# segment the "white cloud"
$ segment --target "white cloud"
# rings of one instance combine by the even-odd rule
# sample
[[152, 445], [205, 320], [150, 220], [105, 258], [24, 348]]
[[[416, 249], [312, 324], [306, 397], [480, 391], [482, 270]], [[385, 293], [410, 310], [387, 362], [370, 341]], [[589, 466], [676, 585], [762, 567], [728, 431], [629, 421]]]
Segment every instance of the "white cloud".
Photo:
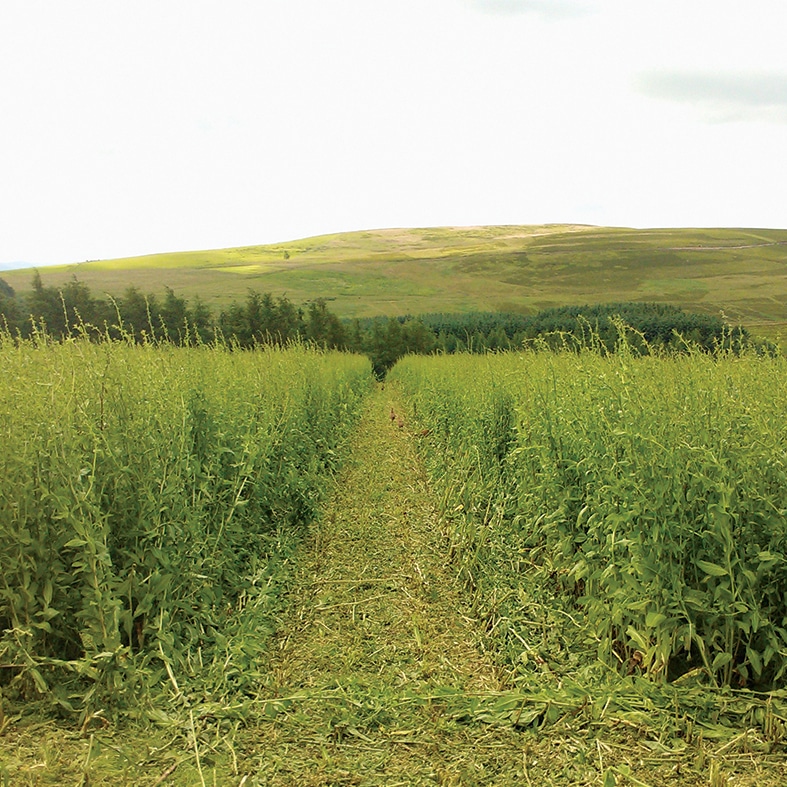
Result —
[[580, 16], [593, 12], [594, 3], [590, 0], [469, 0], [471, 7], [484, 13], [504, 15], [511, 15], [533, 13], [545, 18], [560, 18]]
[[761, 121], [787, 123], [787, 72], [755, 73], [715, 73], [695, 71], [652, 71], [638, 75], [634, 83], [639, 92], [649, 97], [691, 105], [699, 110], [706, 119], [715, 122]]

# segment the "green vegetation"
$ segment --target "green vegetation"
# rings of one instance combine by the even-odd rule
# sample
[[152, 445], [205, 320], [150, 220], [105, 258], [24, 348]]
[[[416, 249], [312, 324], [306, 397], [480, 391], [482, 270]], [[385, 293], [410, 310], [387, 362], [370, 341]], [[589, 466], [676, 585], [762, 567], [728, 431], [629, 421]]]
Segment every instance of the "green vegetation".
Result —
[[305, 341], [324, 348], [348, 350], [369, 355], [376, 376], [381, 380], [398, 359], [409, 354], [499, 351], [517, 349], [533, 344], [558, 348], [592, 348], [605, 353], [614, 351], [623, 338], [640, 352], [685, 351], [690, 345], [708, 352], [757, 346], [761, 351], [776, 349], [770, 342], [752, 341], [746, 328], [728, 326], [720, 317], [688, 313], [672, 305], [649, 303], [629, 303], [560, 307], [529, 316], [509, 313], [428, 314], [417, 316], [367, 318], [341, 321], [320, 298], [298, 308], [285, 297], [249, 291], [244, 302], [231, 304], [215, 316], [199, 297], [193, 305], [169, 289], [161, 302], [154, 293], [146, 296], [131, 286], [119, 299], [95, 299], [86, 284], [73, 280], [60, 289], [46, 285], [35, 275], [33, 292], [21, 298], [7, 285], [0, 301], [0, 320], [9, 334], [28, 339], [44, 334], [60, 340], [81, 336], [100, 341], [126, 339], [141, 342], [166, 342], [188, 347], [218, 342], [245, 349], [266, 345], [282, 346], [294, 341]]
[[[521, 547], [521, 523], [504, 521], [505, 508], [486, 498], [494, 471], [502, 482], [501, 442], [480, 449], [474, 464], [486, 468], [485, 483], [460, 452], [453, 463], [438, 455], [444, 439], [437, 420], [430, 434], [407, 411], [446, 413], [453, 390], [455, 432], [494, 434], [506, 408], [493, 406], [496, 391], [515, 392], [524, 378], [526, 395], [540, 389], [561, 418], [569, 401], [555, 393], [541, 373], [568, 371], [631, 371], [618, 359], [589, 359], [569, 354], [526, 359], [463, 357], [408, 360], [393, 371], [408, 389], [419, 374], [429, 386], [404, 400], [398, 384], [388, 382], [368, 398], [350, 442], [349, 458], [335, 482], [322, 482], [331, 493], [304, 541], [268, 573], [262, 604], [250, 588], [239, 626], [223, 621], [227, 661], [212, 665], [204, 649], [197, 674], [175, 672], [181, 692], [160, 667], [162, 700], [146, 715], [156, 723], [118, 721], [106, 707], [85, 720], [80, 734], [74, 721], [56, 722], [35, 711], [35, 704], [6, 705], [7, 719], [0, 721], [0, 776], [10, 784], [155, 785], [235, 784], [253, 787], [264, 785], [512, 785], [537, 784], [614, 786], [677, 784], [702, 787], [782, 785], [785, 780], [783, 693], [711, 688], [702, 669], [665, 683], [664, 673], [610, 669], [588, 654], [599, 642], [579, 613], [577, 595], [564, 587], [566, 573], [556, 567], [552, 578], [538, 565], [544, 549]], [[272, 602], [270, 583], [285, 583], [288, 591]], [[636, 372], [627, 375], [629, 395], [645, 378]], [[431, 485], [418, 455], [425, 454], [436, 487]], [[430, 411], [427, 392], [442, 396]], [[579, 385], [571, 389], [571, 400], [580, 405]], [[551, 544], [550, 516], [541, 523]], [[736, 369], [740, 359], [713, 362]], [[692, 371], [689, 358], [676, 371]], [[463, 443], [455, 438], [449, 445], [463, 451]], [[273, 638], [258, 630], [276, 628]]]
[[184, 346], [204, 345], [219, 342], [246, 349], [267, 344], [280, 346], [299, 341], [308, 341], [326, 348], [347, 348], [345, 331], [338, 318], [327, 310], [325, 302], [319, 299], [308, 304], [305, 309], [295, 306], [285, 297], [276, 298], [250, 290], [242, 303], [232, 303], [215, 316], [198, 296], [192, 304], [168, 288], [162, 300], [152, 293], [146, 295], [131, 286], [118, 298], [104, 299], [94, 297], [87, 285], [74, 279], [62, 287], [45, 286], [37, 273], [33, 282], [33, 291], [22, 297], [8, 286], [0, 294], [0, 323], [8, 334], [26, 339], [42, 335], [58, 340], [80, 337], [101, 341], [124, 339], [139, 343], [162, 342]]
[[[752, 343], [749, 331], [739, 326], [730, 326], [718, 316], [689, 313], [673, 305], [642, 302], [570, 306], [544, 310], [532, 316], [499, 312], [485, 312], [454, 314], [428, 314], [398, 319], [405, 325], [420, 324], [433, 334], [432, 349], [444, 353], [465, 352], [482, 353], [488, 350], [515, 350], [534, 345], [569, 349], [592, 348], [604, 353], [614, 352], [624, 336], [629, 343], [635, 343], [637, 351], [642, 354], [666, 351], [685, 351], [690, 346], [708, 352], [715, 352], [726, 347], [742, 348]], [[382, 322], [381, 317], [358, 321], [363, 328]]]
[[97, 714], [107, 720], [123, 714], [156, 719], [173, 701], [200, 698], [219, 704], [256, 680], [256, 658], [271, 630], [270, 613], [282, 581], [280, 566], [318, 510], [326, 480], [337, 465], [343, 444], [371, 379], [369, 364], [363, 357], [325, 353], [298, 347], [234, 353], [219, 347], [184, 348], [75, 340], [56, 345], [38, 338], [35, 346], [0, 336], [0, 419], [2, 498], [0, 504], [0, 689], [11, 702], [40, 700], [87, 725]]
[[787, 232], [730, 230], [639, 231], [557, 226], [385, 231], [321, 238], [289, 244], [89, 265], [36, 277], [28, 291], [14, 272], [0, 282], [0, 440], [0, 784], [475, 784], [656, 785], [784, 785], [787, 726], [787, 524], [783, 381], [787, 364], [772, 344], [750, 338], [784, 319], [781, 275]]
[[[685, 736], [689, 717], [711, 731], [718, 722], [756, 727], [765, 740], [782, 740], [787, 714], [781, 687], [787, 667], [787, 530], [783, 492], [787, 478], [784, 436], [772, 427], [787, 416], [779, 391], [786, 371], [783, 358], [709, 357], [698, 353], [664, 358], [545, 352], [539, 354], [404, 359], [391, 373], [412, 401], [412, 411], [428, 434], [427, 462], [451, 524], [452, 555], [480, 614], [488, 619], [502, 659], [517, 673], [518, 684], [540, 702], [562, 698], [559, 688], [595, 686], [596, 696], [634, 688], [648, 696], [652, 713], [678, 714], [672, 734]], [[683, 687], [705, 687], [710, 694], [683, 692]]]
[[[531, 314], [554, 307], [609, 302], [657, 302], [677, 304], [688, 311], [713, 315], [724, 312], [730, 320], [771, 338], [787, 320], [787, 286], [783, 275], [787, 249], [787, 230], [727, 229], [677, 229], [643, 230], [566, 225], [384, 230], [325, 236], [272, 245], [199, 252], [186, 252], [45, 268], [46, 283], [61, 288], [75, 275], [95, 292], [120, 297], [130, 285], [165, 298], [167, 286], [192, 302], [198, 295], [215, 313], [244, 298], [249, 287], [300, 303], [323, 297], [340, 318], [495, 311]], [[18, 293], [30, 289], [30, 271], [14, 271], [2, 275]]]
[[500, 682], [493, 664], [482, 657], [479, 647], [480, 631], [456, 613], [462, 598], [443, 559], [440, 530], [413, 438], [388, 417], [390, 410], [401, 411], [400, 402], [390, 388], [371, 395], [354, 440], [353, 461], [347, 465], [294, 580], [290, 608], [279, 624], [280, 646], [270, 651], [262, 694], [268, 714], [264, 722], [245, 731], [239, 741], [260, 782], [267, 785], [342, 784], [348, 772], [361, 784], [389, 783], [432, 784], [474, 775], [515, 775], [521, 759], [513, 731], [501, 728], [489, 732], [490, 743], [507, 742], [508, 752], [475, 750], [472, 730], [461, 717], [472, 696], [499, 691]]

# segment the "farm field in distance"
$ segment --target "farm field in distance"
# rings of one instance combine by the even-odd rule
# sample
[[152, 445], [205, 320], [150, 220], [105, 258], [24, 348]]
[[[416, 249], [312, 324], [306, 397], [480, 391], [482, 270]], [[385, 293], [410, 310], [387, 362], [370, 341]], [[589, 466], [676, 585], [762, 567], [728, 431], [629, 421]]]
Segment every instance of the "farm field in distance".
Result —
[[[339, 317], [387, 316], [433, 312], [499, 311], [530, 313], [557, 306], [605, 302], [650, 301], [672, 303], [688, 310], [718, 315], [722, 310], [731, 322], [740, 322], [754, 333], [773, 338], [787, 321], [787, 230], [751, 229], [634, 229], [568, 225], [401, 229], [345, 233], [274, 244], [207, 251], [182, 252], [41, 268], [44, 284], [57, 286], [76, 276], [97, 294], [120, 295], [131, 284], [144, 292], [162, 293], [165, 286], [190, 299], [199, 296], [214, 310], [244, 297], [249, 288], [286, 296], [297, 303], [323, 296]], [[20, 292], [30, 288], [31, 270], [3, 272], [3, 278]]]
[[787, 664], [787, 443], [776, 425], [787, 419], [787, 363], [782, 357], [703, 353], [637, 358], [635, 353], [533, 352], [482, 356], [406, 357], [377, 385], [366, 358], [299, 347], [238, 352], [222, 348], [18, 341], [0, 338], [0, 436], [2, 592], [0, 596], [0, 778], [11, 784], [311, 784], [658, 785], [782, 785], [786, 778], [787, 697], [783, 688]]

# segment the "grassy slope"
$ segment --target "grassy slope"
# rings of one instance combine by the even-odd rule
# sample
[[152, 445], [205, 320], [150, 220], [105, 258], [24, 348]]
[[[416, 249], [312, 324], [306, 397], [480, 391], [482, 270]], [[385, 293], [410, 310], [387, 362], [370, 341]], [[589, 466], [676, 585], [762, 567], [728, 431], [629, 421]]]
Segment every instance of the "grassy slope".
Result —
[[[164, 285], [189, 298], [198, 294], [214, 308], [243, 297], [249, 288], [285, 295], [297, 303], [322, 295], [331, 301], [331, 308], [341, 316], [417, 313], [433, 311], [513, 310], [527, 313], [555, 305], [623, 300], [667, 301], [694, 310], [717, 313], [722, 309], [731, 319], [772, 332], [787, 319], [787, 230], [701, 229], [639, 230], [568, 225], [377, 230], [324, 236], [279, 244], [197, 252], [183, 252], [43, 268], [44, 284], [60, 284], [75, 275], [98, 293], [120, 294], [131, 283], [146, 292], [162, 292]], [[22, 292], [30, 286], [30, 270], [3, 273], [9, 283]]]

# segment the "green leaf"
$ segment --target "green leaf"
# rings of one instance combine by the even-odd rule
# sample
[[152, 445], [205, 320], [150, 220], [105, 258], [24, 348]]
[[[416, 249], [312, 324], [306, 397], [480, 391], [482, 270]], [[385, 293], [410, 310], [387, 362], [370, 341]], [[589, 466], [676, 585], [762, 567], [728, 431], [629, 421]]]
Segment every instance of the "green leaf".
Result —
[[37, 689], [39, 693], [44, 694], [48, 693], [48, 686], [46, 682], [41, 674], [38, 670], [34, 668], [30, 668], [29, 673], [32, 678]]
[[646, 638], [632, 626], [627, 627], [627, 634], [631, 639], [641, 650], [646, 651], [648, 648], [648, 643]]
[[762, 667], [763, 667], [761, 655], [751, 647], [747, 646], [746, 649], [746, 655], [756, 675], [758, 676], [762, 674]]
[[728, 652], [721, 652], [716, 655], [713, 661], [711, 669], [715, 671], [722, 668], [732, 661], [732, 654]]
[[86, 545], [87, 541], [83, 539], [77, 538], [73, 538], [64, 544], [64, 547], [78, 547]]
[[662, 613], [656, 612], [649, 612], [646, 617], [646, 626], [650, 628], [656, 628], [660, 625], [667, 620], [667, 616]]
[[721, 566], [717, 564], [697, 559], [694, 564], [708, 575], [718, 577], [727, 575], [727, 570]]

